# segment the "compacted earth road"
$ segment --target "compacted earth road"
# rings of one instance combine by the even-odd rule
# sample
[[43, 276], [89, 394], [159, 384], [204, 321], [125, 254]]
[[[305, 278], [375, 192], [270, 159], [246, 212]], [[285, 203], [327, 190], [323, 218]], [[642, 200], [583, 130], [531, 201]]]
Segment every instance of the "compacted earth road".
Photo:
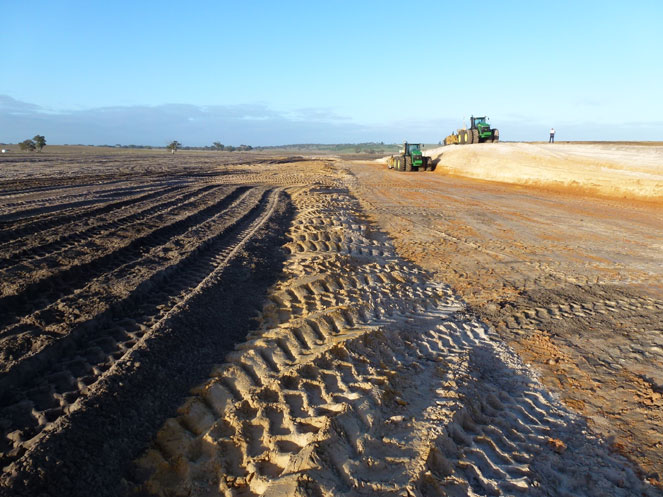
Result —
[[45, 153], [31, 159], [0, 158], [0, 495], [313, 495], [461, 496], [466, 495], [662, 495], [663, 289], [663, 217], [660, 206], [453, 178], [437, 173], [396, 173], [379, 164], [252, 154], [99, 152], [85, 155]]

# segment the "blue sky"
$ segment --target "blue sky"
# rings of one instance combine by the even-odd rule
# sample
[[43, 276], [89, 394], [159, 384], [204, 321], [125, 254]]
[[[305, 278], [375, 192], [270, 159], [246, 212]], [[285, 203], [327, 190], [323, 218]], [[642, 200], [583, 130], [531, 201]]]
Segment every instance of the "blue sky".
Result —
[[259, 145], [312, 142], [411, 141], [437, 142], [472, 114], [487, 114], [506, 140], [544, 140], [550, 126], [556, 126], [559, 140], [605, 139], [648, 140], [663, 139], [663, 119], [661, 33], [663, 3], [658, 1], [619, 2], [601, 1], [506, 1], [471, 3], [433, 1], [393, 2], [389, 1], [267, 2], [126, 2], [39, 1], [27, 2], [1, 1], [0, 142], [13, 142], [40, 133], [50, 137], [49, 143], [138, 143], [162, 145], [173, 138], [191, 146], [216, 142]]

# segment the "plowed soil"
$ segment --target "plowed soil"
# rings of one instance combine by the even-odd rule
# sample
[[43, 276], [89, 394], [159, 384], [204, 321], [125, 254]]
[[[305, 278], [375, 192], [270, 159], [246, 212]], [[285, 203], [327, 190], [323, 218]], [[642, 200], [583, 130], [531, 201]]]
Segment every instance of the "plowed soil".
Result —
[[0, 206], [0, 490], [3, 495], [417, 495], [661, 495], [663, 362], [662, 211], [657, 204], [470, 180], [433, 173], [397, 173], [380, 164], [236, 154], [184, 153], [169, 156], [156, 153], [34, 154], [31, 161], [2, 158]]

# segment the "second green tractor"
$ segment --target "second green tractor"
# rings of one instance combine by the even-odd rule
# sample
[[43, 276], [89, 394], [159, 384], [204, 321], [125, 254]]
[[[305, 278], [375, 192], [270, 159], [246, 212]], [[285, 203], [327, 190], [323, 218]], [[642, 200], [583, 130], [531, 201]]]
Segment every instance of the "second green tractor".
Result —
[[424, 156], [421, 149], [424, 145], [416, 143], [418, 144], [404, 142], [402, 151], [397, 155], [389, 157], [387, 161], [388, 167], [390, 169], [395, 169], [401, 171], [416, 171], [423, 170], [425, 171], [432, 170], [432, 157]]
[[486, 116], [478, 117], [471, 116], [471, 122], [470, 129], [463, 128], [458, 130], [445, 138], [444, 143], [447, 145], [458, 144], [463, 145], [490, 142], [499, 142], [499, 130], [491, 127], [488, 123], [488, 119]]
[[464, 129], [458, 130], [457, 144], [470, 144], [490, 142], [499, 142], [499, 130], [491, 127], [486, 116], [478, 117], [471, 116], [470, 120], [471, 122], [470, 129]]

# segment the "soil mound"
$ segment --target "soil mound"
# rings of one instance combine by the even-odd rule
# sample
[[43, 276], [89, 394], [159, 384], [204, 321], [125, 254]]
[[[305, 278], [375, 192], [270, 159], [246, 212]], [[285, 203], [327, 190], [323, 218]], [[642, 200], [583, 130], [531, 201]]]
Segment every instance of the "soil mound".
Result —
[[501, 143], [466, 146], [450, 146], [431, 149], [425, 152], [438, 161], [436, 173], [507, 183], [584, 192], [606, 196], [659, 201], [663, 198], [663, 147], [619, 144], [554, 144]]

